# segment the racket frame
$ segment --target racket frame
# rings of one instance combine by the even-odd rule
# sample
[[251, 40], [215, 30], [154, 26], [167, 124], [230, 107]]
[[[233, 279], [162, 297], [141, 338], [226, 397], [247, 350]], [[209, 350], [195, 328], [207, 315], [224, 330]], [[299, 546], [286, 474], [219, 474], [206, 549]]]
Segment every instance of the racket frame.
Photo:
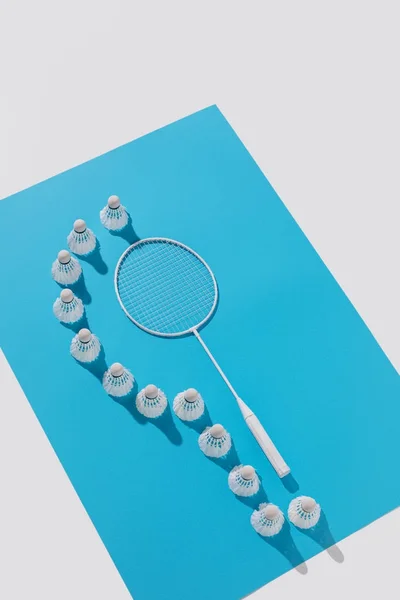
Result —
[[[194, 329], [198, 330], [208, 322], [214, 313], [218, 302], [218, 287], [216, 279], [211, 269], [204, 259], [197, 253], [185, 244], [169, 238], [160, 237], [144, 238], [136, 242], [126, 249], [119, 259], [115, 269], [114, 280], [114, 285], [117, 298], [126, 316], [138, 327], [146, 332], [159, 337], [173, 338], [180, 337], [193, 333]], [[121, 299], [118, 288], [118, 277], [120, 268], [126, 256], [128, 255], [138, 247], [147, 243], [158, 243], [156, 242], [168, 243], [182, 248], [193, 255], [205, 266], [211, 277], [214, 289], [214, 300], [210, 311], [202, 321], [194, 326], [183, 331], [174, 333], [164, 333], [152, 330], [144, 326], [133, 318], [126, 309]]]

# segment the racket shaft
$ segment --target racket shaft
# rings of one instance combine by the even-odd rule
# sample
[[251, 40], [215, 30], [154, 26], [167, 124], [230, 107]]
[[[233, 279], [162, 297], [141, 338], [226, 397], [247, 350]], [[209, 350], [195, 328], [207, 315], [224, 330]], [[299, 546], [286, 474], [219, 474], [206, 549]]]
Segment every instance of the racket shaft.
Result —
[[241, 400], [230, 382], [197, 330], [193, 329], [193, 333], [200, 343], [237, 401], [245, 421], [268, 459], [280, 478], [284, 477], [290, 473], [290, 469], [281, 456], [276, 447], [268, 435], [258, 419], [247, 405]]

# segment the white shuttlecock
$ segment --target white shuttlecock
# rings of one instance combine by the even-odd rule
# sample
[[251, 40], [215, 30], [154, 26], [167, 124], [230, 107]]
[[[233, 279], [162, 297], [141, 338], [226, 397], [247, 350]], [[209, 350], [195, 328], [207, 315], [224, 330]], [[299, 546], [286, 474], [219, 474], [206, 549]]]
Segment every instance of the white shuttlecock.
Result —
[[112, 231], [119, 231], [123, 229], [128, 223], [129, 218], [126, 209], [121, 205], [120, 200], [118, 196], [113, 195], [109, 197], [107, 204], [100, 212], [100, 219], [103, 226]]
[[53, 262], [52, 269], [52, 278], [58, 283], [62, 285], [71, 285], [77, 282], [81, 275], [82, 269], [77, 259], [71, 256], [67, 250], [61, 250], [58, 254], [57, 259]]
[[104, 373], [103, 380], [103, 387], [108, 394], [115, 397], [122, 397], [128, 395], [132, 390], [134, 383], [134, 378], [132, 374], [119, 363], [115, 363]]
[[204, 413], [205, 408], [203, 399], [198, 391], [193, 388], [191, 388], [179, 393], [175, 398], [173, 404], [173, 409], [176, 415], [183, 421], [193, 421], [199, 419]]
[[254, 510], [250, 519], [252, 527], [254, 528], [256, 532], [265, 537], [271, 537], [279, 533], [284, 525], [285, 519], [283, 514], [279, 507], [270, 503], [261, 503], [258, 510]]
[[211, 427], [207, 427], [203, 433], [201, 433], [198, 439], [199, 447], [206, 456], [214, 458], [220, 458], [226, 455], [231, 450], [232, 443], [230, 434], [225, 430], [223, 426], [219, 424], [216, 424]]
[[89, 363], [95, 361], [100, 354], [101, 346], [99, 339], [91, 333], [89, 329], [83, 328], [78, 333], [72, 340], [70, 348], [70, 352], [73, 357], [80, 362]]
[[58, 320], [64, 323], [72, 324], [80, 320], [84, 314], [84, 307], [82, 301], [76, 296], [73, 293], [70, 289], [67, 288], [62, 290], [59, 298], [57, 298], [53, 305], [53, 311]]
[[313, 498], [305, 496], [301, 496], [291, 500], [288, 510], [288, 516], [290, 521], [297, 527], [303, 529], [309, 529], [315, 526], [319, 521], [321, 513], [321, 507]]
[[86, 256], [95, 250], [97, 241], [96, 242], [96, 237], [92, 230], [87, 227], [85, 221], [81, 219], [79, 219], [74, 222], [73, 229], [70, 233], [67, 238], [68, 245], [71, 251], [78, 255]]
[[240, 465], [233, 468], [229, 474], [228, 479], [228, 484], [231, 490], [235, 495], [248, 497], [256, 494], [259, 490], [260, 484], [258, 476], [254, 468], [249, 465]]
[[136, 405], [138, 412], [139, 412], [146, 417], [151, 419], [160, 417], [163, 414], [167, 407], [167, 399], [163, 391], [151, 383], [139, 392], [136, 398]]

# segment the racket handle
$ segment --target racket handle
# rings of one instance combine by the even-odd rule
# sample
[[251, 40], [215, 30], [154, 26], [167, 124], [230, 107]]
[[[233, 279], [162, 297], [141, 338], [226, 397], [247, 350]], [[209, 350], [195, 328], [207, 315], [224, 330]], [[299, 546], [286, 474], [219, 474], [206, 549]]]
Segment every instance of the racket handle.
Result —
[[260, 421], [247, 405], [239, 398], [237, 398], [238, 404], [247, 425], [276, 472], [281, 479], [290, 473], [290, 469], [263, 427]]

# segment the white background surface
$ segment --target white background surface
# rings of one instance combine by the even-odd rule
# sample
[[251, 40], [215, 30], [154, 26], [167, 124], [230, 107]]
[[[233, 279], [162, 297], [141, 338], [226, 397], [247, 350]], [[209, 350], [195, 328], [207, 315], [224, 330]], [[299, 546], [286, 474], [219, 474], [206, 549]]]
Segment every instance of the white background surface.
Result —
[[[397, 1], [275, 2], [264, 0], [231, 1], [71, 0], [67, 3], [51, 0], [0, 0], [0, 197], [4, 197], [215, 102], [224, 113], [373, 332], [394, 365], [400, 371], [400, 292], [398, 264], [400, 256], [399, 163], [400, 118], [398, 7]], [[0, 355], [0, 470], [2, 478], [0, 552], [0, 597], [9, 600], [31, 599], [50, 600], [125, 600], [130, 597], [23, 394]], [[386, 600], [400, 597], [396, 573], [400, 519], [398, 510], [339, 544], [346, 560], [339, 565], [325, 552], [309, 561], [307, 576], [292, 571], [255, 594], [254, 600], [286, 598], [295, 593], [298, 598], [376, 597], [379, 593]]]

